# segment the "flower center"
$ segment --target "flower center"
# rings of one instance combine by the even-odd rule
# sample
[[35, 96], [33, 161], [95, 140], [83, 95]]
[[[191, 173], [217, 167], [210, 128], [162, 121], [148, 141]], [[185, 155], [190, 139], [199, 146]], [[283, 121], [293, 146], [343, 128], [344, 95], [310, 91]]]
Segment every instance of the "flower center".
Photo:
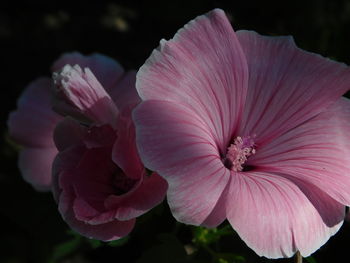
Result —
[[228, 147], [225, 159], [224, 160], [224, 165], [229, 169], [233, 171], [241, 171], [244, 169], [244, 165], [246, 162], [249, 156], [253, 155], [256, 151], [254, 147], [255, 145], [253, 139], [249, 136], [242, 137], [238, 136], [239, 137], [236, 137], [233, 143]]
[[113, 173], [112, 182], [112, 186], [114, 190], [114, 194], [117, 195], [122, 195], [128, 192], [133, 188], [137, 181], [137, 180], [127, 177], [124, 173], [120, 168], [117, 168], [115, 172]]

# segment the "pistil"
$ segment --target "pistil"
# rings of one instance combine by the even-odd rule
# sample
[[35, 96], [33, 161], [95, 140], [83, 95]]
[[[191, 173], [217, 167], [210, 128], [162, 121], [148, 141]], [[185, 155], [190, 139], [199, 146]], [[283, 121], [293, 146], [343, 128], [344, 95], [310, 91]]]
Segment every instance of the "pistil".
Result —
[[227, 168], [233, 171], [241, 171], [244, 169], [244, 165], [248, 159], [249, 156], [253, 155], [256, 151], [254, 146], [255, 146], [253, 139], [249, 136], [242, 137], [238, 136], [239, 137], [236, 137], [233, 143], [228, 147], [225, 159], [224, 158], [224, 163]]

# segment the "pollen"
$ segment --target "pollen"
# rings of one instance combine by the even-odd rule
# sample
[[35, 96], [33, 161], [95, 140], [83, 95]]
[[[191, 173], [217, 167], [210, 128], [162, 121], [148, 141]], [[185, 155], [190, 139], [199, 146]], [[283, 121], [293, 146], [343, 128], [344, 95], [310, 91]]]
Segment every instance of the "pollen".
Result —
[[244, 169], [244, 165], [248, 159], [248, 157], [255, 154], [256, 153], [255, 146], [253, 139], [249, 136], [243, 137], [237, 136], [234, 141], [227, 149], [226, 158], [225, 156], [224, 162], [225, 166], [229, 169], [233, 171], [241, 171]]

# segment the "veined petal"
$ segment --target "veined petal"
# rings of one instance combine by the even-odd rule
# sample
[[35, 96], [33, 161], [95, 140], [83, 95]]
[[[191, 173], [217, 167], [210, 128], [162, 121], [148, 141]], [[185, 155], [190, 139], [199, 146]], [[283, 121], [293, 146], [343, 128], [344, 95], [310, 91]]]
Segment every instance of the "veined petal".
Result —
[[[69, 107], [63, 107], [59, 102], [55, 109], [63, 114], [67, 114], [78, 119], [83, 116], [97, 124], [107, 124], [115, 125], [118, 112], [118, 110], [114, 103], [106, 91], [101, 85], [89, 68], [82, 69], [77, 65], [73, 66], [67, 65], [58, 73], [54, 73], [53, 76], [57, 90], [57, 94], [56, 98], [58, 102], [62, 101], [66, 103], [66, 106], [71, 106], [71, 111]], [[79, 115], [75, 114], [76, 111]]]
[[345, 98], [340, 98], [339, 100], [317, 116], [277, 138], [265, 145], [257, 149], [257, 154], [251, 157], [249, 162], [260, 169], [268, 172], [273, 171], [287, 174], [292, 178], [299, 179], [312, 184], [318, 187], [341, 203], [348, 206], [350, 205], [350, 117], [350, 101]]
[[17, 104], [18, 109], [10, 114], [8, 121], [9, 133], [17, 142], [30, 147], [53, 147], [54, 145], [52, 135], [53, 137], [53, 131], [56, 123], [62, 118], [51, 109], [51, 95], [50, 88], [53, 82], [48, 78], [40, 78], [29, 84], [20, 97]]
[[207, 128], [214, 137], [221, 152], [225, 154], [227, 145], [231, 138], [241, 118], [242, 108], [244, 104], [247, 88], [248, 73], [246, 60], [235, 34], [223, 10], [216, 9], [206, 14], [196, 18], [180, 29], [173, 39], [169, 41], [162, 40], [158, 49], [153, 51], [151, 56], [140, 69], [137, 75], [136, 86], [142, 100], [163, 100], [182, 104], [190, 108], [207, 123]]
[[350, 69], [344, 64], [335, 62], [318, 55], [298, 49], [291, 37], [266, 37], [251, 31], [238, 31], [237, 36], [247, 59], [249, 71], [249, 85], [244, 113], [244, 120], [238, 134], [248, 134], [257, 136], [257, 144], [266, 143], [287, 131], [297, 126], [316, 115], [333, 103], [350, 88]]
[[262, 172], [246, 172], [232, 174], [230, 188], [227, 200], [227, 218], [239, 235], [258, 255], [270, 258], [291, 257], [296, 251], [300, 251], [303, 257], [308, 256], [316, 250], [328, 240], [330, 236], [336, 233], [342, 224], [345, 214], [345, 207], [327, 195], [321, 190], [316, 187], [300, 183], [296, 184], [280, 175]]
[[94, 74], [103, 87], [108, 91], [112, 90], [116, 87], [118, 82], [122, 77], [124, 73], [123, 67], [116, 61], [111, 58], [101, 54], [95, 53], [88, 56], [84, 56], [78, 52], [64, 53], [52, 66], [52, 72], [61, 71], [66, 64], [73, 65], [78, 64], [82, 68], [89, 68]]
[[219, 151], [212, 135], [207, 131], [207, 127], [203, 120], [187, 106], [164, 101], [146, 101], [137, 106], [133, 113], [136, 129], [138, 150], [146, 167], [158, 173], [168, 181], [169, 187], [167, 194], [169, 204], [176, 219], [182, 222], [198, 225], [203, 223], [212, 211], [217, 203], [229, 179], [230, 172], [224, 167], [220, 157]]

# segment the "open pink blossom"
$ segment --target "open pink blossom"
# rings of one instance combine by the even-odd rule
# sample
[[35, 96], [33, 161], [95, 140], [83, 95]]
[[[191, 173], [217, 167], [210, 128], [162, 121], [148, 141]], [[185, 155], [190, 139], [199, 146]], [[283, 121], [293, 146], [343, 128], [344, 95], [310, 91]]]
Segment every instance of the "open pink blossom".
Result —
[[227, 218], [239, 235], [256, 253], [270, 258], [291, 257], [297, 250], [304, 256], [310, 255], [338, 231], [344, 219], [345, 205], [350, 205], [350, 102], [341, 96], [350, 88], [350, 71], [347, 66], [297, 48], [291, 37], [266, 37], [251, 31], [234, 32], [223, 11], [217, 9], [188, 23], [169, 41], [162, 40], [159, 47], [139, 70], [136, 87], [143, 101], [135, 110], [133, 116], [135, 122], [138, 148], [145, 166], [158, 173], [167, 180], [169, 187], [167, 197], [174, 216], [180, 221], [190, 224], [214, 227]]
[[59, 152], [53, 164], [53, 191], [61, 214], [70, 227], [85, 236], [106, 241], [117, 239], [126, 235], [132, 230], [136, 217], [148, 211], [163, 200], [167, 189], [167, 184], [165, 180], [155, 173], [148, 176], [136, 150], [135, 131], [131, 116], [131, 111], [140, 100], [135, 89], [135, 79], [129, 82], [127, 86], [117, 86], [108, 93], [102, 86], [89, 68], [82, 68], [77, 65], [73, 66], [67, 65], [59, 72], [54, 74], [55, 85], [57, 90], [57, 111], [61, 110], [70, 116], [59, 123], [55, 131], [54, 139]]
[[[52, 98], [53, 84], [51, 78], [47, 77], [41, 77], [29, 84], [20, 97], [17, 104], [18, 109], [10, 114], [8, 121], [9, 133], [12, 138], [23, 147], [19, 155], [18, 165], [24, 179], [31, 184], [36, 189], [42, 191], [50, 190], [51, 186], [51, 168], [53, 160], [57, 153], [53, 140], [53, 132], [56, 124], [63, 118], [53, 111], [51, 102]], [[78, 64], [84, 67], [88, 67], [94, 71], [96, 76], [100, 79], [103, 86], [113, 95], [121, 98], [124, 96], [123, 87], [129, 87], [135, 78], [133, 71], [125, 73], [122, 67], [115, 60], [99, 54], [93, 54], [89, 56], [84, 56], [76, 52], [63, 54], [53, 65], [52, 71], [60, 70], [65, 64]], [[112, 89], [118, 84], [122, 88], [116, 89]]]

